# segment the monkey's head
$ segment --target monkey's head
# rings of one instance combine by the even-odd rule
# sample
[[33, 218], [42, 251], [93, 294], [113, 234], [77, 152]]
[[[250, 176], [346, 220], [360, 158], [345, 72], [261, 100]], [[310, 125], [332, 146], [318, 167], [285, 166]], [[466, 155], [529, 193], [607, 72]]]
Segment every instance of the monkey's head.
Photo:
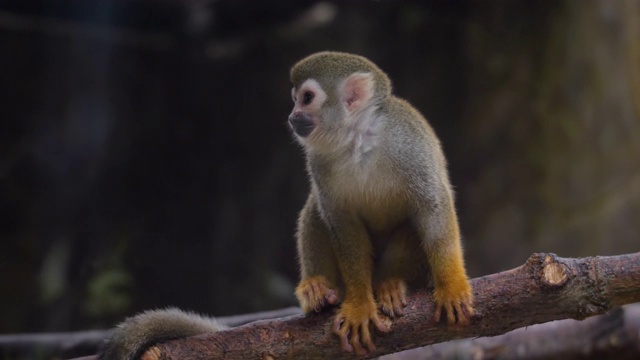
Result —
[[374, 64], [363, 57], [346, 53], [334, 52], [320, 52], [304, 58], [292, 67], [290, 77], [293, 86], [292, 93], [294, 107], [288, 119], [289, 123], [299, 142], [306, 147], [327, 147], [339, 145], [348, 132], [344, 129], [357, 127], [360, 116], [366, 109], [375, 109], [377, 105], [391, 93], [391, 84], [389, 78]]

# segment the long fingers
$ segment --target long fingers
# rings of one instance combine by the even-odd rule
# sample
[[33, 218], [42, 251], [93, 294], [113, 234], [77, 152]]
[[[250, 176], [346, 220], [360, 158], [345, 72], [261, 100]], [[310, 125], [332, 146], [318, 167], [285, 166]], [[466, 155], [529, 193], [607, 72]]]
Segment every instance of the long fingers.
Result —
[[434, 314], [434, 319], [437, 323], [439, 321], [443, 312], [446, 314], [448, 326], [464, 327], [469, 324], [471, 318], [475, 313], [471, 300], [467, 300], [465, 301], [449, 301], [442, 303], [438, 303], [436, 306], [436, 310]]
[[394, 310], [396, 316], [402, 316], [404, 313], [404, 308], [407, 304], [406, 297], [406, 291], [402, 289], [398, 289], [393, 297], [392, 301]]
[[390, 321], [385, 321], [382, 317], [378, 316], [373, 316], [372, 320], [376, 328], [381, 332], [388, 332], [390, 329]]
[[[356, 354], [360, 356], [365, 355], [376, 350], [375, 346], [372, 339], [372, 335], [369, 326], [371, 321], [367, 320], [360, 322], [347, 324], [343, 316], [341, 315], [337, 315], [332, 328], [333, 331], [340, 339], [341, 346], [344, 351], [351, 352], [355, 351]], [[372, 319], [375, 326], [381, 331], [388, 331], [389, 328], [385, 322], [377, 317]]]
[[444, 303], [437, 304], [436, 309], [434, 316], [434, 319], [437, 323], [440, 319], [443, 311], [443, 309], [446, 314], [447, 318], [447, 322], [449, 326], [453, 326], [455, 324], [456, 320], [456, 316], [454, 312], [454, 309], [451, 303], [452, 302], [446, 302]]
[[318, 312], [328, 305], [336, 305], [339, 301], [339, 295], [336, 291], [322, 275], [302, 280], [296, 289], [296, 295], [300, 303], [300, 305], [305, 312], [309, 312], [313, 311]]
[[333, 326], [333, 332], [340, 338], [341, 347], [344, 351], [351, 352], [353, 351], [353, 347], [349, 343], [348, 335], [350, 330], [348, 326], [342, 327], [344, 321], [344, 317], [341, 315], [337, 315], [334, 321]]
[[386, 315], [392, 318], [403, 315], [405, 306], [407, 305], [406, 296], [406, 285], [404, 281], [400, 279], [389, 279], [379, 284], [377, 288], [377, 296], [381, 311]]

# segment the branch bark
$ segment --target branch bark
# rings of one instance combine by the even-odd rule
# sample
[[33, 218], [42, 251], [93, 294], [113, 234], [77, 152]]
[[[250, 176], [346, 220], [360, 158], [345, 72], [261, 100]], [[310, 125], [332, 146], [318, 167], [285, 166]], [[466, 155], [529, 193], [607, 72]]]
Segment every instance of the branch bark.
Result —
[[[370, 358], [408, 349], [461, 338], [499, 335], [521, 327], [567, 318], [580, 319], [604, 313], [621, 305], [640, 301], [640, 253], [608, 257], [572, 258], [560, 258], [553, 254], [533, 254], [524, 265], [514, 269], [472, 280], [476, 304], [476, 313], [471, 324], [463, 329], [449, 329], [445, 325], [432, 322], [434, 307], [430, 292], [417, 292], [410, 297], [404, 316], [394, 321], [391, 332], [373, 337], [378, 350], [366, 358]], [[153, 346], [141, 358], [145, 360], [170, 359], [286, 359], [351, 359], [355, 356], [342, 351], [337, 340], [331, 332], [332, 318], [335, 313], [334, 309], [320, 313], [275, 320], [262, 321], [222, 332], [175, 340]]]

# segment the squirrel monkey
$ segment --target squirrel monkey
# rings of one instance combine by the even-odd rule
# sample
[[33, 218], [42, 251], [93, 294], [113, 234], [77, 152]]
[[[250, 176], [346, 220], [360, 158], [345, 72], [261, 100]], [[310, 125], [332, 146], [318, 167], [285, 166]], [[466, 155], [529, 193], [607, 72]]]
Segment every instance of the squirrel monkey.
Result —
[[389, 330], [389, 320], [381, 315], [377, 309], [391, 318], [402, 315], [406, 300], [407, 288], [434, 286], [435, 322], [444, 314], [450, 325], [466, 325], [473, 314], [473, 297], [464, 266], [458, 223], [444, 156], [438, 138], [423, 116], [407, 102], [391, 94], [391, 84], [387, 75], [365, 57], [340, 52], [320, 52], [304, 58], [292, 67], [290, 74], [294, 107], [288, 119], [291, 128], [306, 154], [306, 166], [312, 188], [298, 221], [297, 242], [302, 278], [296, 290], [296, 295], [304, 312], [318, 311], [324, 307], [341, 303], [332, 330], [340, 337], [342, 349], [360, 354], [375, 350], [369, 327], [372, 323], [378, 330], [384, 332]]
[[[408, 288], [434, 286], [435, 322], [444, 314], [450, 325], [466, 325], [473, 314], [473, 297], [464, 266], [456, 213], [444, 157], [438, 139], [425, 119], [407, 102], [392, 95], [390, 79], [375, 64], [360, 56], [335, 52], [321, 52], [300, 60], [291, 70], [292, 94], [295, 105], [288, 121], [295, 136], [305, 151], [312, 190], [298, 220], [297, 242], [302, 278], [296, 289], [296, 295], [304, 312], [318, 311], [327, 306], [341, 304], [332, 329], [339, 336], [342, 349], [360, 354], [375, 350], [369, 327], [372, 323], [380, 331], [389, 331], [389, 322], [379, 311], [391, 318], [402, 315]], [[115, 329], [99, 354], [99, 359], [135, 359], [151, 344], [165, 340], [224, 330], [224, 326], [209, 318], [173, 309], [148, 311], [126, 320]]]

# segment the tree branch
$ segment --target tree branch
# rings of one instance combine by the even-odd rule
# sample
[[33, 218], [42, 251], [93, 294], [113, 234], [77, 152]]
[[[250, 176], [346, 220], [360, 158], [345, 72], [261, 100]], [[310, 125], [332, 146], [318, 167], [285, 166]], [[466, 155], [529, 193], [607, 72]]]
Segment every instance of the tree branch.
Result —
[[[430, 293], [426, 292], [415, 293], [409, 298], [404, 317], [395, 320], [390, 333], [374, 336], [377, 352], [369, 354], [368, 358], [459, 338], [499, 335], [529, 325], [567, 318], [580, 319], [599, 314], [624, 304], [640, 301], [640, 253], [616, 256], [573, 259], [544, 253], [532, 255], [521, 267], [472, 280], [476, 304], [476, 313], [470, 325], [462, 329], [452, 329], [432, 321], [434, 306]], [[288, 358], [323, 359], [352, 359], [354, 355], [342, 351], [336, 337], [331, 333], [332, 318], [335, 313], [334, 309], [317, 314], [257, 322], [222, 332], [175, 340], [153, 346], [142, 356], [143, 360], [172, 359], [279, 359]]]

